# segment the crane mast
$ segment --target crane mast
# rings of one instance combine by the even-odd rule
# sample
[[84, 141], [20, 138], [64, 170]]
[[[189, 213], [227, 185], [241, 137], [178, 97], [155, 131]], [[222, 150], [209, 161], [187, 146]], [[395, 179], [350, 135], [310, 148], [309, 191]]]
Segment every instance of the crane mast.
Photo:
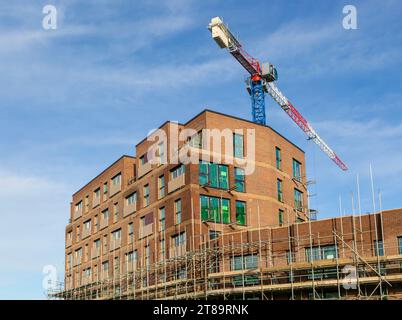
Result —
[[283, 94], [274, 83], [278, 78], [276, 68], [268, 62], [261, 65], [258, 60], [254, 58], [245, 51], [240, 43], [223, 22], [220, 17], [212, 18], [208, 28], [211, 32], [213, 38], [220, 48], [226, 48], [229, 52], [244, 68], [250, 75], [247, 81], [247, 89], [251, 97], [253, 121], [260, 124], [266, 125], [265, 104], [265, 93], [268, 93], [273, 99], [305, 133], [310, 140], [314, 141], [327, 156], [343, 170], [346, 171], [347, 167], [331, 148], [325, 142], [317, 133], [309, 123], [298, 111], [288, 99]]

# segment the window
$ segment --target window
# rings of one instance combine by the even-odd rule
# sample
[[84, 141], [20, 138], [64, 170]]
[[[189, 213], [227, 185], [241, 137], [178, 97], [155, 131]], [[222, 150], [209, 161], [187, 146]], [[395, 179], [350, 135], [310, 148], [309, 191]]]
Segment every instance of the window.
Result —
[[223, 189], [228, 189], [229, 185], [228, 180], [228, 168], [226, 165], [222, 165], [200, 161], [199, 166], [199, 181], [200, 185], [207, 185], [211, 187]]
[[245, 192], [245, 173], [244, 169], [240, 168], [234, 168], [235, 181], [235, 185], [236, 187], [235, 191], [241, 192]]
[[100, 188], [97, 188], [94, 192], [94, 198], [99, 198], [100, 196]]
[[234, 157], [239, 158], [243, 158], [244, 156], [244, 139], [243, 135], [234, 133], [236, 134], [233, 135], [233, 143]]
[[84, 222], [84, 228], [87, 232], [88, 231], [91, 229], [91, 221], [90, 219]]
[[126, 260], [128, 264], [131, 264], [134, 260], [134, 253], [135, 252], [131, 251], [127, 253], [126, 254]]
[[209, 221], [219, 223], [221, 222], [226, 223], [230, 223], [230, 203], [229, 199], [205, 196], [200, 196], [201, 210], [201, 217], [202, 221]]
[[100, 239], [98, 239], [94, 241], [94, 248], [96, 249], [100, 249], [101, 243]]
[[[244, 256], [236, 256], [231, 259], [231, 270], [234, 271], [239, 270], [256, 269], [258, 266], [258, 255], [246, 255]], [[233, 277], [233, 285], [235, 286], [250, 285], [254, 285], [260, 283], [260, 281], [257, 275], [244, 275], [238, 276]]]
[[303, 207], [303, 193], [297, 189], [295, 187], [294, 192], [294, 205], [297, 210], [302, 211]]
[[283, 202], [283, 195], [282, 184], [282, 180], [278, 179], [277, 180], [277, 195], [278, 201]]
[[212, 240], [216, 239], [220, 236], [221, 232], [213, 230], [209, 230], [209, 239]]
[[161, 175], [158, 179], [158, 199], [162, 199], [165, 195], [165, 179], [164, 175]]
[[236, 220], [237, 224], [242, 225], [246, 225], [246, 202], [240, 201], [236, 201]]
[[335, 245], [329, 245], [327, 246], [309, 247], [305, 249], [306, 259], [307, 263], [308, 262], [319, 260], [334, 259], [337, 257], [337, 250]]
[[117, 240], [121, 239], [121, 229], [119, 229], [117, 230], [112, 232], [111, 237], [112, 240]]
[[104, 277], [107, 277], [109, 272], [109, 263], [110, 262], [106, 261], [102, 263], [102, 272]]
[[134, 192], [131, 194], [127, 197], [126, 196], [127, 205], [131, 205], [133, 204], [135, 205], [137, 201], [137, 194], [138, 193]]
[[203, 147], [202, 130], [195, 135], [190, 138], [189, 146], [190, 144], [190, 146], [195, 148], [202, 149]]
[[384, 256], [384, 252], [383, 241], [381, 240], [375, 240], [374, 243], [374, 248], [375, 256]]
[[399, 254], [402, 254], [402, 236], [398, 237], [398, 242]]
[[172, 236], [172, 243], [174, 247], [178, 247], [185, 244], [185, 232], [180, 232], [182, 233]]
[[160, 248], [161, 256], [161, 260], [164, 260], [166, 256], [166, 254], [165, 239], [163, 238], [161, 239], [160, 240]]
[[181, 199], [177, 199], [174, 204], [175, 214], [175, 222], [176, 224], [180, 224], [182, 221], [182, 204]]
[[113, 186], [117, 186], [121, 185], [121, 173], [118, 174], [112, 178], [112, 184]]
[[184, 170], [185, 168], [183, 164], [181, 164], [181, 165], [177, 167], [171, 171], [171, 178], [172, 180], [182, 175], [183, 173], [184, 175]]
[[77, 212], [81, 210], [82, 210], [82, 201], [80, 201], [76, 204], [75, 208], [75, 212]]
[[143, 165], [144, 165], [148, 162], [147, 153], [145, 154], [144, 155], [140, 157], [140, 164]]
[[131, 244], [134, 242], [134, 227], [133, 223], [129, 223], [128, 226], [128, 243]]
[[94, 218], [94, 232], [97, 232], [98, 230], [98, 215], [95, 215]]
[[108, 209], [104, 209], [106, 210], [102, 211], [102, 219], [104, 220], [108, 220], [109, 216], [109, 211]]
[[159, 227], [161, 232], [165, 231], [165, 207], [163, 207], [159, 209]]
[[103, 190], [104, 198], [107, 198], [108, 190], [108, 185], [106, 181], [103, 186]]
[[113, 221], [115, 224], [118, 220], [119, 216], [119, 208], [118, 203], [115, 203], [113, 206]]
[[149, 205], [149, 186], [147, 183], [143, 188], [143, 199], [144, 203], [143, 206], [146, 207]]
[[293, 160], [293, 178], [298, 181], [301, 181], [301, 163], [294, 159]]
[[280, 210], [279, 208], [278, 215], [279, 226], [282, 226], [284, 221], [284, 212], [281, 208]]
[[276, 162], [276, 168], [280, 170], [281, 168], [281, 160], [282, 162], [281, 155], [281, 149], [277, 147], [275, 148]]

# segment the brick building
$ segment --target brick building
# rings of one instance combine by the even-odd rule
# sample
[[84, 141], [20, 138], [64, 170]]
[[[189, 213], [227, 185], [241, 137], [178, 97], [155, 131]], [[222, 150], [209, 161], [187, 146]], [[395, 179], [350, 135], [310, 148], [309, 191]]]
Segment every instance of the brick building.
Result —
[[[184, 124], [166, 122], [153, 134], [136, 145], [135, 156], [123, 156], [74, 194], [71, 203], [70, 221], [66, 228], [65, 288], [53, 296], [68, 298], [104, 299], [109, 298], [199, 298], [205, 295], [213, 297], [268, 297], [270, 292], [272, 298], [314, 298], [341, 292], [332, 289], [324, 290], [313, 282], [324, 281], [304, 273], [318, 261], [332, 261], [329, 269], [336, 267], [338, 290], [340, 285], [339, 267], [353, 261], [358, 268], [369, 268], [358, 263], [363, 256], [377, 257], [385, 251], [396, 257], [401, 253], [402, 224], [394, 222], [402, 219], [402, 210], [371, 216], [338, 218], [311, 222], [307, 199], [304, 152], [272, 128], [209, 110], [205, 110]], [[293, 278], [298, 276], [301, 283], [308, 282], [314, 293], [311, 297], [303, 287], [297, 287]], [[382, 285], [387, 282], [379, 274], [377, 281]], [[295, 269], [300, 262], [303, 276]], [[213, 136], [204, 133], [209, 130], [215, 131]], [[276, 268], [283, 270], [274, 275]], [[192, 158], [190, 162], [180, 161]], [[245, 270], [252, 272], [245, 276]], [[365, 289], [372, 287], [370, 282]]]

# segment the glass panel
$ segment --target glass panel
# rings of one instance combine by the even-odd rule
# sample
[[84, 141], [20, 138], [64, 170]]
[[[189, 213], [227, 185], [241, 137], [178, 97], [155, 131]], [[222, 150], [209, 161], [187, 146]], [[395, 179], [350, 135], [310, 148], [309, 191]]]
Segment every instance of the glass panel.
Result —
[[238, 134], [234, 134], [234, 157], [241, 158], [245, 157], [244, 156], [244, 146], [243, 135]]
[[201, 215], [201, 220], [203, 221], [207, 221], [209, 217], [209, 208], [208, 203], [209, 205], [208, 197], [204, 196], [200, 196]]
[[219, 165], [219, 187], [223, 189], [228, 189], [228, 167], [224, 165]]
[[241, 201], [236, 201], [236, 222], [241, 225], [246, 225], [246, 203]]
[[225, 223], [230, 223], [230, 203], [228, 199], [222, 199], [222, 222]]
[[211, 197], [209, 198], [210, 202], [210, 219], [215, 222], [219, 222], [221, 221], [220, 216], [219, 199], [217, 198]]
[[209, 178], [210, 186], [213, 187], [217, 188], [218, 186], [218, 166], [215, 164], [210, 164], [209, 167]]
[[202, 185], [206, 185], [208, 182], [208, 163], [204, 162], [200, 162], [199, 165], [199, 184]]

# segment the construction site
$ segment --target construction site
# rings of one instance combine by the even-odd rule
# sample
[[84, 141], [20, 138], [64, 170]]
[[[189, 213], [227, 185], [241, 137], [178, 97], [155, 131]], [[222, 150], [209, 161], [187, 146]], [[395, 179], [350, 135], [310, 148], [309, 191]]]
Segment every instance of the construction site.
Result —
[[[402, 299], [402, 209], [382, 210], [381, 198], [377, 201], [373, 191], [373, 210], [371, 214], [362, 214], [359, 192], [356, 210], [347, 215], [342, 213], [335, 218], [317, 219], [316, 212], [309, 204], [309, 186], [314, 182], [307, 179], [305, 154], [302, 149], [266, 124], [264, 94], [270, 95], [308, 137], [344, 172], [348, 168], [274, 84], [278, 77], [276, 68], [270, 63], [261, 64], [247, 53], [220, 18], [213, 18], [208, 26], [213, 38], [219, 47], [227, 49], [250, 75], [246, 84], [252, 103], [252, 121], [206, 109], [184, 124], [166, 121], [159, 129], [136, 145], [134, 155], [123, 156], [72, 195], [70, 218], [66, 228], [65, 265], [64, 281], [48, 292], [48, 299], [85, 300], [214, 299], [308, 300], [335, 299]], [[211, 130], [219, 135], [208, 135]], [[177, 153], [171, 151], [176, 145]]]

